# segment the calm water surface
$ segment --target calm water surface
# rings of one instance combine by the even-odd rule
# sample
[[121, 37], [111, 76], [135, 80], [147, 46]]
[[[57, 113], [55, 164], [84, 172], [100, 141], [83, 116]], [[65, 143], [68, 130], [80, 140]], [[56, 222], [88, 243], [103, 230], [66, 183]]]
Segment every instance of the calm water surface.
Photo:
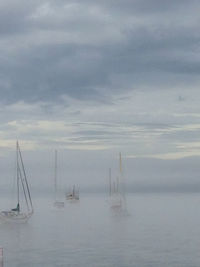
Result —
[[[80, 204], [73, 204], [67, 203], [64, 209], [58, 210], [52, 207], [52, 199], [47, 198], [34, 198], [35, 213], [28, 223], [22, 224], [0, 224], [0, 247], [4, 247], [4, 267], [45, 266], [73, 266], [90, 267], [101, 266], [124, 267], [128, 266], [141, 267], [200, 267], [200, 196], [197, 194], [135, 194], [127, 196], [127, 203], [129, 216], [122, 216], [113, 214], [110, 208], [105, 196], [100, 194], [97, 195], [89, 194], [81, 197]], [[10, 200], [5, 199], [1, 199], [0, 208], [3, 210]]]

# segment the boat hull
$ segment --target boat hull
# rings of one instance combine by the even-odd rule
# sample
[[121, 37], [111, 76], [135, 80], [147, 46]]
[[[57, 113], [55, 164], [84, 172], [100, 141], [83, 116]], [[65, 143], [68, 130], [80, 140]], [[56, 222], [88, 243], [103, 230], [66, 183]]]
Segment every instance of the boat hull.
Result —
[[30, 218], [32, 215], [32, 213], [20, 213], [12, 211], [4, 211], [0, 212], [0, 221], [5, 222], [11, 222], [20, 223], [27, 222]]
[[73, 197], [70, 196], [66, 197], [66, 200], [71, 203], [75, 203], [79, 202], [79, 197]]

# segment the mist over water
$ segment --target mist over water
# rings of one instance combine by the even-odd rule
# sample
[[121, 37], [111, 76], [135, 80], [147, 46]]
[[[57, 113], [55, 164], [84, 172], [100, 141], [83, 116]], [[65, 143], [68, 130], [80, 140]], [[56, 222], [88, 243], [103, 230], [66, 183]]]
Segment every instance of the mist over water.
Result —
[[[143, 194], [128, 194], [127, 199], [128, 216], [122, 216], [111, 211], [107, 196], [103, 194], [87, 194], [81, 195], [79, 203], [66, 203], [65, 209], [57, 209], [53, 207], [53, 200], [50, 196], [42, 198], [40, 197], [34, 199], [35, 212], [31, 219], [27, 223], [21, 224], [0, 224], [0, 247], [4, 247], [4, 267], [11, 266], [86, 266], [127, 266], [144, 267], [171, 266], [176, 267], [200, 266], [200, 258], [199, 254], [200, 242], [200, 221], [199, 210], [200, 196], [197, 194], [187, 194], [183, 193], [179, 194], [152, 194]], [[0, 205], [1, 210], [10, 204], [9, 198], [2, 198]]]

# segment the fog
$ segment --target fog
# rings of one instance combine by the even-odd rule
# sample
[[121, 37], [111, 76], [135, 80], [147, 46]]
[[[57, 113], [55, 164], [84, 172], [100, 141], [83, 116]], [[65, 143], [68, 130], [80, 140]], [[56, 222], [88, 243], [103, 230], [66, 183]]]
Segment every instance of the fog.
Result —
[[[199, 173], [200, 151], [200, 114], [199, 11], [200, 5], [199, 1], [157, 0], [110, 0], [104, 1], [54, 0], [0, 0], [0, 7], [0, 212], [0, 246], [4, 252], [4, 266], [74, 266], [152, 267], [186, 267], [190, 266], [199, 267], [199, 202], [200, 182]], [[72, 204], [65, 195], [74, 184], [80, 191], [80, 200]], [[24, 164], [19, 165], [20, 155], [15, 150], [18, 139]], [[1, 223], [1, 220], [28, 221], [24, 224]], [[114, 189], [109, 197], [109, 169], [111, 169], [111, 178]], [[55, 149], [58, 153], [57, 170], [57, 181], [55, 177]], [[119, 174], [119, 155], [120, 151], [122, 155], [122, 170]], [[20, 200], [22, 193], [27, 211], [23, 210]], [[34, 212], [30, 205], [32, 196]], [[117, 203], [111, 204], [114, 199]]]
[[[199, 157], [191, 157], [173, 160], [146, 158], [128, 158], [122, 154], [122, 159], [123, 169], [127, 192], [168, 191], [177, 192], [181, 191], [186, 192], [196, 192], [200, 190], [199, 173]], [[112, 175], [112, 179], [116, 179], [119, 174], [119, 160], [117, 151], [108, 152], [104, 151], [87, 151], [65, 150], [60, 149], [58, 152], [58, 162], [57, 173], [59, 190], [64, 192], [74, 185], [79, 186], [82, 192], [99, 192], [108, 193], [109, 181], [109, 168], [111, 168]], [[54, 150], [47, 151], [22, 151], [27, 176], [32, 190], [36, 194], [54, 193], [54, 170], [55, 161]], [[16, 168], [15, 165], [16, 158], [15, 151], [10, 151], [9, 153], [5, 153], [0, 162], [2, 176], [0, 182], [1, 185], [0, 192], [11, 192], [13, 186]]]
[[[133, 266], [197, 266], [199, 265], [199, 255], [198, 251], [199, 245], [199, 218], [198, 214], [199, 204], [199, 196], [196, 194], [183, 194], [179, 195], [175, 194], [140, 194], [132, 195], [127, 197], [128, 216], [119, 216], [113, 213], [104, 195], [88, 194], [90, 195], [81, 195], [80, 202], [71, 204], [66, 202], [65, 209], [55, 209], [52, 205], [52, 198], [34, 198], [34, 204], [35, 212], [29, 222], [24, 224], [0, 224], [0, 242], [4, 249], [4, 265], [9, 266], [81, 266], [124, 266], [128, 267]], [[0, 208], [7, 206], [10, 201], [5, 198], [1, 198]]]

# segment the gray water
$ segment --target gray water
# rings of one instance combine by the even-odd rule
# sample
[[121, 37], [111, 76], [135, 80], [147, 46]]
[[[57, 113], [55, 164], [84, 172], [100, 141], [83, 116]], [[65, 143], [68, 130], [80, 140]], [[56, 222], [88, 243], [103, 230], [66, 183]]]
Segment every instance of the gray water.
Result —
[[[200, 267], [200, 196], [197, 194], [136, 194], [127, 196], [128, 216], [122, 216], [115, 214], [111, 211], [104, 195], [98, 194], [97, 195], [90, 194], [81, 196], [79, 204], [66, 204], [65, 208], [59, 210], [52, 207], [52, 198], [34, 198], [35, 212], [29, 222], [24, 224], [0, 224], [0, 247], [4, 247], [4, 267], [45, 266], [79, 266], [84, 267], [107, 266], [120, 267], [124, 266], [147, 267], [170, 267]], [[10, 201], [7, 199], [1, 199], [0, 208], [4, 206]]]

